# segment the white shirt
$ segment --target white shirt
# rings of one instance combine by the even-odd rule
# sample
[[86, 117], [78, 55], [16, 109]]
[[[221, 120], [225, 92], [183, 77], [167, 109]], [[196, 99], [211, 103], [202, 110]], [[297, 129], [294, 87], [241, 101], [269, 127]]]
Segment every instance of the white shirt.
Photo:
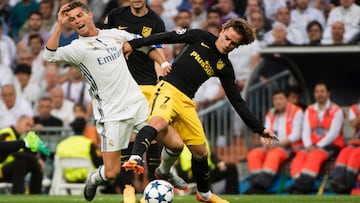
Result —
[[93, 107], [95, 119], [101, 122], [120, 120], [130, 118], [135, 114], [136, 109], [130, 109], [127, 107], [141, 100], [146, 100], [144, 96], [129, 71], [122, 51], [123, 43], [139, 36], [132, 34], [125, 31], [114, 29], [108, 30], [99, 30], [98, 36], [92, 37], [80, 37], [72, 42], [71, 44], [63, 47], [59, 47], [56, 51], [51, 51], [47, 49], [44, 52], [44, 60], [53, 62], [60, 61], [71, 63], [81, 72], [86, 80], [90, 84], [93, 103]]
[[[286, 30], [287, 32], [287, 34], [286, 39], [292, 43], [295, 44], [304, 44], [305, 41], [302, 34], [300, 30], [291, 25], [289, 25]], [[263, 41], [264, 41], [264, 44], [269, 45], [273, 44], [275, 41], [273, 34], [273, 30], [271, 30], [266, 33], [265, 33]]]
[[[339, 108], [335, 114], [333, 119], [331, 122], [330, 128], [326, 134], [316, 145], [318, 147], [323, 147], [332, 143], [337, 137], [340, 133], [341, 132], [344, 120], [344, 116], [343, 112], [341, 108]], [[304, 144], [305, 147], [308, 147], [312, 145], [311, 134], [311, 130], [309, 120], [308, 110], [306, 110], [305, 113], [304, 117], [303, 128], [302, 137]], [[325, 107], [321, 110], [320, 111], [318, 103], [314, 103], [314, 108], [318, 113], [319, 118], [322, 122], [322, 120], [326, 111], [330, 106], [332, 101], [328, 100]]]
[[326, 40], [331, 40], [331, 27], [334, 22], [339, 21], [343, 22], [345, 26], [345, 30], [344, 37], [345, 42], [349, 42], [360, 30], [360, 6], [359, 6], [354, 3], [355, 4], [351, 5], [348, 9], [344, 9], [341, 5], [335, 8], [330, 11], [329, 16], [327, 20], [327, 25], [325, 31], [324, 29], [323, 38], [326, 44]]
[[282, 7], [286, 7], [286, 1], [284, 0], [265, 0], [263, 1], [265, 12], [265, 16], [269, 19], [274, 21], [275, 20], [275, 16], [277, 12], [278, 8]]
[[325, 26], [325, 19], [323, 13], [321, 12], [317, 9], [308, 7], [305, 11], [301, 13], [298, 9], [292, 10], [291, 13], [291, 25], [302, 32], [303, 37], [305, 41], [305, 43], [309, 42], [308, 36], [307, 33], [306, 28], [309, 22], [316, 20], [317, 21], [321, 24], [322, 28], [326, 27]]
[[[75, 103], [76, 103], [80, 102], [81, 94], [83, 94], [83, 99], [82, 103], [85, 104], [86, 104], [89, 102], [91, 102], [91, 98], [89, 92], [90, 87], [88, 83], [85, 83], [84, 92], [82, 92], [84, 83], [82, 82], [84, 81], [75, 82], [77, 83], [73, 82], [67, 81], [69, 82], [65, 82], [61, 87], [63, 90], [65, 98]], [[67, 98], [67, 96], [69, 93], [69, 98]], [[69, 86], [70, 84], [70, 88]]]
[[23, 115], [27, 115], [33, 117], [33, 111], [29, 103], [24, 99], [20, 96], [17, 96], [15, 104], [11, 109], [8, 109], [5, 104], [1, 100], [0, 103], [0, 128], [9, 127], [7, 126], [15, 125], [19, 117]]
[[14, 80], [14, 84], [17, 94], [27, 101], [33, 108], [40, 98], [42, 93], [40, 87], [39, 88], [38, 84], [33, 84], [29, 82], [25, 88], [21, 90], [21, 86], [17, 78]]
[[40, 84], [44, 82], [45, 81], [44, 77], [45, 73], [45, 67], [43, 61], [43, 50], [41, 50], [39, 54], [36, 56], [32, 62], [31, 67], [31, 74], [30, 83], [33, 84]]
[[195, 94], [193, 100], [196, 102], [204, 102], [204, 101], [213, 99], [218, 93], [220, 90], [221, 85], [219, 78], [215, 77], [211, 77], [203, 83], [199, 88]]
[[255, 55], [259, 54], [260, 49], [261, 49], [258, 41], [256, 39], [254, 42], [248, 45], [244, 45], [240, 46], [232, 51], [228, 54], [229, 59], [232, 63], [235, 74], [236, 80], [247, 80], [251, 72], [252, 64], [252, 59]]
[[73, 111], [74, 103], [70, 101], [65, 99], [62, 104], [61, 108], [57, 109], [53, 108], [51, 111], [51, 115], [52, 115], [62, 120], [64, 125], [64, 126], [68, 126], [70, 122], [72, 122], [74, 119]]
[[[0, 87], [7, 84], [13, 84], [14, 82], [14, 75], [12, 71], [9, 66], [3, 65], [5, 64], [0, 64]], [[1, 101], [1, 97], [0, 99]]]
[[[282, 115], [278, 114], [275, 115], [275, 119], [273, 127], [273, 131], [275, 132], [279, 139], [279, 141], [283, 141], [287, 138], [290, 142], [294, 142], [300, 140], [301, 138], [301, 132], [302, 128], [301, 128], [303, 120], [303, 113], [300, 109], [299, 111], [297, 111], [292, 122], [292, 128], [291, 133], [288, 137], [286, 134], [286, 127], [287, 129], [286, 122], [286, 113], [280, 114]], [[271, 129], [271, 122], [268, 116], [266, 116], [265, 123], [265, 128], [270, 129]]]

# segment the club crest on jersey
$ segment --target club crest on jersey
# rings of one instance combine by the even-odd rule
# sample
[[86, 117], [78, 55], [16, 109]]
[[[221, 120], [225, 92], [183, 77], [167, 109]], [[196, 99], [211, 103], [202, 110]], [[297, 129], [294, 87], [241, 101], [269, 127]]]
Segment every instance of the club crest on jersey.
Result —
[[143, 37], [147, 37], [151, 35], [152, 29], [153, 28], [149, 27], [143, 26], [142, 31], [142, 35]]
[[218, 70], [222, 70], [224, 68], [225, 64], [220, 58], [217, 62], [216, 67]]

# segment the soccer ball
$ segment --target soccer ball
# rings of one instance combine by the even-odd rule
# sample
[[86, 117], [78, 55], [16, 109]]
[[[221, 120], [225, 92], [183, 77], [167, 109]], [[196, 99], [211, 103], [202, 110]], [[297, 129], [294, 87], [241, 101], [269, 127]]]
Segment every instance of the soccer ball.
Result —
[[145, 199], [147, 203], [171, 203], [174, 195], [173, 187], [169, 182], [162, 180], [155, 180], [153, 181], [152, 181], [145, 187], [144, 194]]

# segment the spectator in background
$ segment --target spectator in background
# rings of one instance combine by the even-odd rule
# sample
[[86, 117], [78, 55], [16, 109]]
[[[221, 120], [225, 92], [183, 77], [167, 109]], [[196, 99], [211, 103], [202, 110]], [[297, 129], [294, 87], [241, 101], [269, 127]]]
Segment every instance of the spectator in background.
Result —
[[17, 57], [16, 64], [26, 64], [30, 66], [31, 67], [32, 67], [32, 63], [34, 59], [34, 56], [31, 50], [32, 49], [26, 48], [24, 49], [22, 49], [17, 52]]
[[214, 77], [210, 78], [201, 85], [197, 91], [194, 97], [195, 107], [197, 111], [201, 111], [200, 110], [209, 106], [216, 103], [216, 102], [221, 100], [225, 98], [225, 92], [223, 88], [219, 79]]
[[329, 44], [329, 40], [330, 42], [332, 38], [332, 27], [333, 23], [339, 21], [343, 23], [345, 27], [344, 40], [345, 43], [349, 42], [356, 34], [360, 32], [359, 24], [360, 22], [360, 6], [356, 5], [353, 0], [340, 0], [340, 5], [336, 7], [330, 11], [329, 16], [327, 20], [326, 27], [324, 31], [323, 39], [325, 44]]
[[73, 40], [78, 38], [79, 37], [77, 33], [71, 28], [70, 23], [66, 23], [65, 22], [64, 27], [61, 33], [59, 41], [59, 47], [64, 46], [70, 44]]
[[[0, 177], [0, 182], [8, 182], [12, 183], [12, 194], [25, 194], [25, 177], [30, 171], [31, 175], [29, 185], [29, 194], [41, 194], [42, 182], [44, 167], [45, 165], [42, 159], [37, 157], [36, 154], [28, 150], [20, 151], [14, 152], [0, 156], [0, 171], [2, 175]], [[33, 120], [31, 116], [20, 116], [16, 124], [11, 125], [0, 130], [0, 140], [5, 141], [11, 141], [18, 140], [29, 132], [33, 125]]]
[[10, 34], [15, 40], [17, 43], [19, 40], [18, 35], [20, 29], [29, 17], [30, 13], [38, 10], [38, 3], [34, 0], [21, 0], [21, 1], [15, 4], [12, 9], [10, 17]]
[[50, 66], [45, 69], [45, 73], [44, 77], [45, 81], [43, 85], [42, 83], [40, 89], [41, 87], [42, 96], [50, 96], [50, 91], [54, 88], [59, 85], [59, 76], [58, 72], [57, 67], [53, 66]]
[[[0, 20], [0, 64], [2, 64], [6, 66], [10, 67], [13, 61], [12, 62], [13, 57], [11, 51], [11, 45], [12, 44], [8, 43], [8, 40], [6, 36], [2, 34], [2, 24]], [[11, 39], [10, 39], [11, 41], [13, 40]]]
[[11, 69], [7, 66], [3, 64], [0, 63], [0, 88], [5, 85], [7, 84], [11, 84], [14, 83], [14, 74]]
[[70, 122], [74, 119], [73, 114], [73, 109], [74, 103], [66, 99], [63, 91], [61, 87], [59, 86], [57, 86], [50, 90], [49, 95], [52, 100], [53, 104], [53, 108], [51, 112], [52, 115], [57, 117], [61, 119], [63, 122], [64, 126], [68, 126]]
[[149, 3], [149, 8], [155, 12], [161, 19], [164, 23], [166, 32], [167, 31], [173, 31], [168, 28], [172, 27], [173, 29], [174, 25], [174, 19], [165, 17], [164, 8], [162, 4], [162, 0], [150, 0]]
[[[16, 56], [16, 46], [13, 39], [7, 35], [6, 31], [4, 28], [4, 24], [6, 23], [0, 21], [0, 42], [1, 46], [0, 48], [1, 53], [5, 52], [7, 54], [1, 54], [1, 63], [4, 64], [3, 60], [8, 60], [9, 60], [10, 64], [8, 64], [9, 68], [15, 60]], [[9, 59], [5, 58], [3, 59], [3, 57], [9, 57]], [[4, 44], [6, 45], [1, 45]], [[0, 12], [1, 14], [1, 10]], [[6, 62], [5, 63], [6, 65]]]
[[29, 39], [30, 35], [32, 35], [36, 34], [40, 35], [43, 41], [47, 41], [47, 40], [49, 36], [49, 32], [44, 30], [42, 27], [42, 18], [41, 13], [37, 11], [32, 11], [34, 12], [31, 12], [28, 18], [28, 20], [29, 30], [23, 30], [23, 26], [20, 30], [19, 36], [19, 40], [22, 40], [17, 44], [17, 48], [18, 50], [23, 48], [27, 45], [29, 44]]
[[251, 26], [255, 29], [256, 33], [256, 39], [259, 41], [263, 41], [265, 35], [268, 30], [265, 27], [264, 16], [259, 12], [252, 12], [249, 16], [249, 22]]
[[[258, 17], [258, 15], [261, 15], [262, 23], [262, 28], [267, 31], [271, 30], [271, 26], [272, 22], [267, 18], [265, 16], [262, 8], [259, 1], [257, 0], [247, 0], [246, 9], [245, 13], [244, 14], [244, 18], [250, 23], [251, 23], [253, 27], [257, 28], [258, 29], [255, 25], [254, 27], [253, 24], [256, 22], [251, 22], [256, 20], [254, 19], [253, 18], [253, 21], [251, 16], [255, 13], [258, 14], [253, 17], [254, 18], [259, 18]], [[262, 39], [257, 39], [260, 40]]]
[[54, 10], [54, 1], [52, 0], [41, 0], [39, 4], [39, 12], [41, 13], [42, 19], [42, 29], [47, 32], [50, 33], [52, 28], [56, 22], [56, 19], [54, 14], [53, 16]]
[[[98, 134], [95, 126], [91, 125], [89, 121], [87, 119], [87, 123], [83, 132], [82, 133], [85, 137], [89, 138], [99, 149], [100, 147], [100, 138]], [[73, 112], [74, 118], [89, 118], [88, 113], [86, 108], [83, 104], [79, 103], [77, 103], [74, 105]]]
[[190, 9], [192, 20], [191, 18], [191, 23], [190, 27], [193, 29], [201, 29], [203, 24], [206, 19], [207, 14], [206, 9], [206, 5], [205, 0], [189, 0], [191, 4], [191, 9]]
[[303, 111], [305, 111], [307, 107], [307, 106], [304, 102], [303, 104], [302, 97], [303, 93], [301, 88], [298, 86], [291, 86], [287, 88], [287, 95], [289, 102], [290, 102], [302, 108]]
[[33, 60], [31, 64], [31, 69], [32, 73], [30, 82], [33, 84], [38, 84], [36, 85], [43, 83], [45, 71], [45, 67], [44, 62], [42, 58], [43, 54], [43, 46], [44, 42], [42, 37], [38, 34], [30, 34], [29, 37], [28, 45], [31, 51], [33, 56]]
[[[56, 155], [60, 158], [84, 158], [89, 159], [93, 163], [94, 169], [102, 164], [101, 154], [100, 151], [90, 139], [86, 138], [83, 134], [84, 129], [86, 125], [86, 119], [79, 117], [70, 123], [71, 129], [73, 130], [73, 134], [60, 142], [57, 146], [56, 151]], [[77, 183], [81, 182], [85, 182], [87, 176], [91, 171], [82, 168], [78, 169], [64, 168], [64, 177], [67, 182]]]
[[319, 22], [315, 20], [310, 22], [309, 22], [306, 28], [306, 30], [309, 41], [306, 45], [315, 46], [321, 45], [322, 36], [323, 32], [323, 28]]
[[33, 117], [34, 121], [34, 130], [38, 132], [39, 130], [40, 132], [43, 127], [61, 127], [64, 125], [63, 124], [62, 120], [52, 115], [51, 116], [52, 106], [52, 102], [51, 98], [47, 97], [43, 97], [39, 99], [37, 106], [37, 111], [38, 115]]
[[24, 99], [18, 95], [17, 96], [16, 90], [13, 84], [8, 84], [1, 87], [0, 114], [0, 128], [2, 128], [8, 126], [15, 125], [20, 116], [23, 115], [33, 116], [33, 111], [29, 103]]
[[3, 34], [8, 35], [9, 33], [9, 21], [11, 13], [12, 8], [13, 7], [9, 5], [7, 1], [0, 1], [0, 24], [2, 25], [3, 33]]
[[330, 41], [324, 40], [326, 39], [322, 40], [322, 44], [327, 45], [344, 45], [345, 43], [345, 28], [344, 23], [340, 21], [335, 21], [331, 26], [331, 36], [332, 40]]
[[220, 10], [215, 8], [210, 8], [207, 12], [206, 21], [203, 23], [202, 27], [204, 28], [209, 24], [219, 25], [218, 26], [219, 31], [220, 31], [222, 27], [221, 16]]
[[179, 11], [175, 18], [175, 30], [178, 29], [190, 29], [191, 22], [191, 12], [188, 10], [182, 10], [180, 11]]
[[287, 46], [292, 45], [294, 44], [287, 39], [288, 33], [288, 31], [285, 25], [284, 24], [279, 22], [275, 22], [273, 25], [272, 34], [274, 41], [270, 44], [267, 45], [270, 46]]
[[[65, 99], [70, 101], [74, 103], [80, 103], [86, 106], [87, 110], [87, 112], [91, 113], [92, 111], [92, 107], [91, 98], [88, 90], [90, 89], [90, 85], [85, 82], [81, 74], [73, 65], [67, 64], [69, 68], [69, 74], [65, 74], [69, 76], [68, 80], [61, 85], [61, 87], [64, 93], [65, 97]], [[86, 118], [89, 119], [91, 115], [90, 113]]]
[[315, 86], [314, 91], [315, 103], [307, 108], [305, 112], [302, 131], [302, 139], [305, 149], [298, 152], [291, 163], [291, 175], [294, 179], [294, 183], [289, 189], [289, 194], [306, 194], [310, 193], [316, 178], [320, 171], [322, 164], [331, 157], [336, 157], [340, 150], [344, 145], [344, 139], [342, 131], [344, 116], [342, 109], [330, 100], [330, 92], [327, 85], [322, 82], [318, 82]]
[[274, 179], [282, 163], [293, 157], [296, 152], [300, 150], [303, 145], [301, 138], [301, 128], [303, 120], [303, 112], [301, 108], [288, 101], [286, 93], [284, 90], [277, 90], [272, 95], [273, 107], [267, 113], [265, 123], [265, 127], [272, 130], [279, 138], [279, 143], [271, 145], [263, 145], [262, 147], [253, 149], [247, 154], [248, 169], [251, 175], [251, 187], [244, 193], [249, 194], [261, 194], [266, 193], [266, 191], [270, 186]]
[[[335, 192], [341, 194], [347, 194], [351, 193], [355, 181], [357, 180], [359, 181], [358, 175], [360, 168], [360, 98], [358, 102], [350, 106], [348, 114], [349, 121], [351, 126], [354, 130], [354, 132], [348, 146], [347, 146], [341, 150], [337, 158], [335, 163], [335, 167], [332, 174], [334, 179], [330, 183], [330, 188]], [[353, 190], [359, 191], [359, 187]]]
[[305, 43], [308, 43], [309, 41], [306, 28], [309, 22], [314, 21], [314, 20], [318, 21], [321, 25], [323, 28], [325, 25], [325, 20], [324, 15], [320, 10], [310, 7], [309, 8], [309, 4], [310, 0], [296, 0], [296, 7], [295, 9], [291, 11], [291, 25], [292, 25], [296, 28], [302, 32], [302, 36], [304, 40]]
[[[294, 44], [302, 44], [305, 42], [301, 33], [298, 29], [291, 25], [291, 19], [290, 12], [288, 8], [284, 6], [285, 7], [280, 7], [277, 9], [275, 25], [277, 25], [280, 23], [284, 25], [286, 29], [286, 38], [289, 43]], [[264, 44], [268, 45], [273, 44], [274, 44], [275, 40], [274, 30], [271, 30], [265, 34], [264, 40]], [[272, 28], [277, 27], [277, 28], [280, 26], [274, 26], [274, 23], [272, 27]]]
[[235, 13], [234, 8], [234, 4], [233, 0], [218, 0], [218, 3], [214, 6], [217, 8], [218, 8], [221, 14], [221, 22], [222, 24], [226, 22], [232, 18], [238, 18], [239, 16], [239, 14]]
[[278, 12], [278, 9], [282, 7], [287, 7], [286, 0], [263, 0], [265, 14], [266, 18], [270, 19], [272, 21], [277, 21], [276, 16]]
[[17, 64], [15, 70], [15, 78], [16, 78], [13, 82], [16, 89], [16, 91], [19, 97], [24, 99], [30, 104], [33, 109], [35, 105], [40, 97], [41, 93], [41, 91], [38, 85], [30, 82], [31, 74], [31, 68], [29, 65], [25, 64]]

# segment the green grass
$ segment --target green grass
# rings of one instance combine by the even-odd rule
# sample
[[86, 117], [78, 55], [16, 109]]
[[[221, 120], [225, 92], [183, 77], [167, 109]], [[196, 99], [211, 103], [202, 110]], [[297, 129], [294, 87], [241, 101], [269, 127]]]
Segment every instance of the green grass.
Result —
[[[220, 195], [231, 202], [238, 203], [360, 203], [360, 196], [351, 196], [329, 195], [322, 196], [310, 195], [296, 196], [298, 195], [266, 195], [262, 196], [234, 195]], [[0, 195], [0, 202], [19, 203], [82, 203], [86, 203], [82, 196], [58, 196], [36, 195], [29, 196], [23, 195]], [[99, 195], [90, 203], [122, 203], [122, 199], [121, 195]], [[175, 203], [198, 203], [193, 196], [176, 196], [173, 201]], [[137, 197], [140, 199], [140, 196]]]

